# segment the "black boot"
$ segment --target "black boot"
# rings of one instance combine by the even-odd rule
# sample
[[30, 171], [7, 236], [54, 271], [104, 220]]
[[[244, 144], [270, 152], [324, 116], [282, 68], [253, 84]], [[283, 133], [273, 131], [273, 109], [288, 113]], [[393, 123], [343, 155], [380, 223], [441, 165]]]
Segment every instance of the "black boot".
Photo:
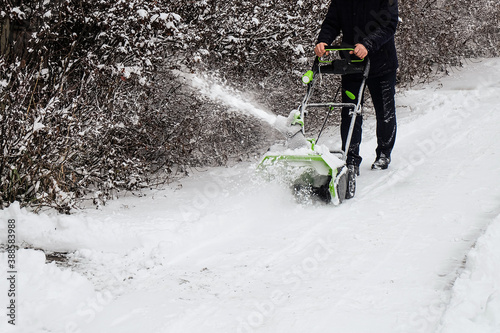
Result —
[[379, 157], [377, 157], [375, 161], [372, 165], [371, 169], [382, 170], [387, 169], [391, 161], [390, 157], [385, 155], [384, 153], [381, 153]]

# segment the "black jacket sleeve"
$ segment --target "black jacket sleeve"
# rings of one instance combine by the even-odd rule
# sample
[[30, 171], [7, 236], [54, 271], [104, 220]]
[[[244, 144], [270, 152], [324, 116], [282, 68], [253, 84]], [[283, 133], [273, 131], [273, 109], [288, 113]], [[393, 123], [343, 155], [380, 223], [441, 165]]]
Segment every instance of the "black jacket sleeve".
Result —
[[325, 19], [322, 25], [316, 44], [322, 42], [330, 44], [339, 36], [341, 29], [339, 18], [339, 14], [337, 2], [336, 0], [332, 0]]
[[382, 0], [381, 11], [372, 14], [374, 19], [373, 23], [374, 29], [361, 42], [367, 49], [369, 53], [377, 51], [381, 48], [380, 47], [394, 37], [399, 19], [398, 14], [398, 4], [397, 0]]

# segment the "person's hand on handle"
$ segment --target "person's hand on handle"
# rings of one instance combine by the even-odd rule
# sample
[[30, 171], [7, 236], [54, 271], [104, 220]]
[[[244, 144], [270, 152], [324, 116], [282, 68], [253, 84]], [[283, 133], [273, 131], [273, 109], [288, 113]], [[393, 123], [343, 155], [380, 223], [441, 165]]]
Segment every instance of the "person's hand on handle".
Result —
[[354, 51], [350, 51], [350, 54], [353, 54], [357, 56], [358, 58], [363, 59], [368, 55], [368, 52], [366, 48], [363, 44], [359, 44], [359, 43], [355, 45], [355, 47]]
[[319, 42], [315, 47], [314, 51], [317, 56], [320, 57], [324, 56], [329, 54], [329, 52], [325, 52], [325, 46], [329, 45], [328, 44], [323, 42]]
[[[368, 52], [366, 48], [363, 44], [359, 43], [355, 45], [354, 51], [350, 51], [350, 54], [355, 54], [358, 58], [363, 59], [368, 55]], [[325, 51], [325, 46], [329, 45], [328, 44], [323, 42], [319, 42], [315, 47], [314, 51], [317, 56], [320, 57], [324, 56], [329, 54], [330, 53]]]

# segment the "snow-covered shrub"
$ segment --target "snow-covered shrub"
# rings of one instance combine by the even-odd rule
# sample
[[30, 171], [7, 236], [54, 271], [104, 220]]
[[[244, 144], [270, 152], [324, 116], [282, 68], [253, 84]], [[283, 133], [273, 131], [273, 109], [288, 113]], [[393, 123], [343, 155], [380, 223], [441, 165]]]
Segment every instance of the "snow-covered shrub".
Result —
[[[180, 68], [183, 58], [181, 17], [172, 11], [169, 3], [140, 0], [115, 1], [88, 0], [84, 1], [50, 1], [10, 4], [0, 12], [2, 28], [2, 52], [0, 59], [0, 146], [2, 153], [0, 164], [0, 207], [15, 200], [36, 205], [49, 205], [67, 213], [79, 199], [94, 191], [92, 198], [98, 202], [106, 200], [117, 190], [129, 190], [163, 181], [171, 174], [190, 166], [213, 164], [217, 165], [252, 150], [258, 145], [259, 129], [245, 118], [224, 113], [220, 108], [183, 88], [170, 70]], [[238, 144], [228, 144], [232, 137], [236, 137]]]
[[488, 57], [500, 55], [500, 7], [496, 0], [483, 0], [477, 1], [465, 0], [449, 0], [427, 1], [399, 0], [399, 6], [401, 19], [396, 40], [400, 62], [399, 80], [404, 83], [408, 83], [418, 79], [428, 79], [436, 70], [445, 71], [451, 66], [461, 65], [465, 58], [478, 57]]

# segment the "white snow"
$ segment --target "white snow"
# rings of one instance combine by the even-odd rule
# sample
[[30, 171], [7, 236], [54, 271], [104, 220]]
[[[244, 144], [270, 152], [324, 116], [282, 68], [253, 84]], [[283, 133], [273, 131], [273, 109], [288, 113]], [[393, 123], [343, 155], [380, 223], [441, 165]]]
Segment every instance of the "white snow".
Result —
[[33, 126], [33, 132], [37, 132], [39, 130], [45, 128], [45, 125], [43, 123], [36, 121]]
[[[67, 269], [60, 269], [54, 263], [46, 264], [44, 252], [31, 250], [19, 250], [17, 254], [17, 259], [26, 272], [18, 274], [17, 288], [19, 292], [17, 313], [18, 317], [16, 326], [21, 330], [16, 332], [40, 332], [45, 325], [55, 332], [66, 332], [73, 324], [75, 315], [83, 309], [83, 304], [99, 294], [95, 292], [92, 283], [80, 274]], [[3, 311], [1, 327], [3, 332], [10, 331], [14, 328], [10, 325], [6, 326], [7, 311]], [[3, 294], [7, 294], [7, 276], [0, 281]], [[0, 256], [4, 268], [7, 261], [7, 254], [3, 252]], [[49, 318], [53, 321], [49, 324], [41, 323], [44, 318]], [[2, 308], [6, 308], [8, 303], [3, 301]]]
[[125, 78], [130, 78], [132, 74], [136, 74], [140, 76], [141, 76], [142, 72], [142, 67], [140, 66], [126, 66], [120, 63], [116, 65], [116, 69], [114, 70], [115, 74], [120, 75]]
[[204, 76], [178, 72], [178, 75], [183, 77], [196, 89], [203, 95], [211, 99], [227, 105], [234, 111], [247, 113], [272, 125], [276, 122], [277, 116], [257, 106], [238, 92], [217, 82], [216, 80], [207, 76]]
[[175, 30], [176, 28], [175, 24], [172, 22], [167, 22], [166, 24], [166, 28], [169, 29]]
[[[15, 219], [18, 244], [34, 248], [18, 251], [18, 327], [11, 327], [4, 315], [0, 321], [0, 332], [135, 332], [288, 332], [480, 333], [500, 331], [500, 177], [500, 58], [467, 63], [466, 67], [435, 83], [398, 94], [398, 138], [390, 168], [384, 172], [368, 170], [375, 156], [374, 120], [366, 118], [361, 151], [363, 158], [356, 197], [335, 207], [318, 203], [306, 205], [296, 204], [289, 190], [276, 184], [263, 182], [255, 174], [256, 163], [242, 163], [233, 167], [193, 171], [192, 176], [165, 188], [148, 191], [142, 196], [124, 196], [97, 210], [87, 209], [70, 216], [29, 212], [15, 203], [0, 213], [0, 240], [6, 241], [6, 219]], [[44, 263], [44, 254], [36, 249], [70, 252], [70, 268]], [[0, 303], [6, 314], [7, 299], [6, 252], [0, 255]], [[231, 102], [231, 91], [214, 91], [202, 82], [199, 88], [227, 103]], [[243, 112], [254, 114], [249, 102], [241, 105]], [[333, 131], [323, 144], [338, 137]]]
[[493, 333], [500, 331], [500, 277], [499, 273], [500, 257], [500, 215], [489, 227], [484, 235], [480, 237], [474, 247], [468, 254], [465, 269], [453, 286], [452, 298], [439, 331], [443, 333], [462, 333], [470, 332]]
[[138, 11], [137, 9], [137, 14], [138, 14], [140, 18], [144, 19], [148, 17], [148, 15], [149, 15], [147, 11], [143, 9], [139, 9]]
[[181, 21], [182, 17], [181, 19], [181, 16], [175, 13], [169, 13], [169, 17], [170, 15], [173, 19], [174, 20], [178, 22]]
[[300, 44], [298, 45], [294, 48], [294, 50], [296, 54], [304, 54], [306, 53], [303, 46]]
[[27, 16], [26, 15], [19, 7], [15, 7], [11, 9], [11, 13], [12, 12], [17, 14], [19, 18], [23, 19]]

